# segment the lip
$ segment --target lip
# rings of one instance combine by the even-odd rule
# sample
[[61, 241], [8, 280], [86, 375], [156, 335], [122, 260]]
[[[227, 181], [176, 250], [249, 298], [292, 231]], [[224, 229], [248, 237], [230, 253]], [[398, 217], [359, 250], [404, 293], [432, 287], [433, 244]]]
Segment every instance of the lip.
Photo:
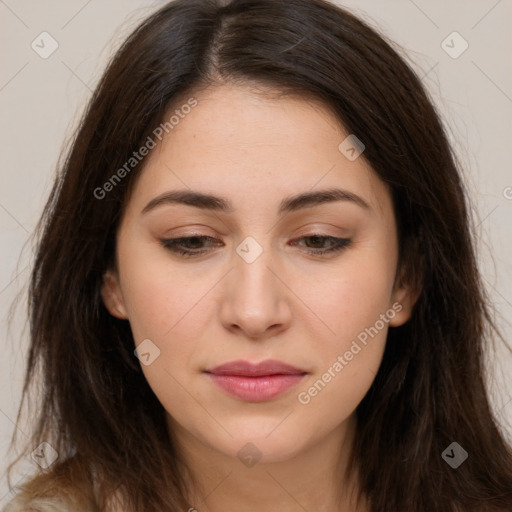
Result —
[[282, 394], [301, 381], [308, 372], [277, 360], [266, 360], [256, 364], [245, 361], [239, 360], [223, 364], [205, 372], [215, 384], [229, 394], [246, 401], [261, 402], [271, 399]]

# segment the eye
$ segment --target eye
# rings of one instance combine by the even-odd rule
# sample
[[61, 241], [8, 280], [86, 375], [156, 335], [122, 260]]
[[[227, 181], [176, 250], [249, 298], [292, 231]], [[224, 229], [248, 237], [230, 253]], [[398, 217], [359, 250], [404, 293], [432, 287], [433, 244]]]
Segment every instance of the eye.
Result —
[[[208, 252], [208, 248], [204, 248], [203, 242], [208, 242], [212, 243], [221, 242], [209, 236], [197, 235], [196, 236], [173, 238], [174, 239], [161, 239], [160, 241], [163, 247], [177, 254], [187, 257], [192, 257], [201, 255]], [[339, 252], [350, 245], [351, 240], [342, 238], [313, 234], [296, 239], [300, 241], [309, 239], [312, 243], [313, 247], [307, 247], [307, 251], [315, 255], [320, 255]], [[326, 248], [324, 242], [329, 242], [330, 246]]]
[[[313, 234], [311, 235], [305, 236], [298, 239], [299, 240], [311, 240], [313, 247], [310, 252], [317, 255], [321, 255], [329, 253], [334, 253], [339, 252], [350, 245], [351, 241], [350, 239], [340, 238], [330, 236], [326, 236], [317, 234]], [[325, 248], [325, 242], [330, 242], [330, 247]], [[309, 246], [308, 249], [311, 249]]]
[[[181, 255], [185, 257], [190, 257], [208, 252], [207, 250], [202, 248], [201, 245], [203, 241], [216, 241], [214, 238], [202, 235], [195, 235], [197, 236], [175, 238], [171, 239], [162, 239], [161, 244], [167, 249], [173, 252]], [[188, 246], [188, 248], [183, 248], [183, 246]]]

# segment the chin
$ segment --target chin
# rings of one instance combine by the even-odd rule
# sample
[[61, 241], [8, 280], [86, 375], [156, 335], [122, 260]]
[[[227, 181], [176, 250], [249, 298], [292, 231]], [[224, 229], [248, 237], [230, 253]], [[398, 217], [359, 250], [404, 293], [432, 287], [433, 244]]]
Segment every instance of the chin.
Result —
[[272, 463], [283, 462], [292, 459], [297, 456], [304, 444], [304, 436], [297, 431], [292, 432], [286, 429], [278, 432], [279, 428], [273, 431], [277, 425], [275, 422], [272, 428], [263, 430], [255, 428], [245, 428], [242, 436], [239, 432], [233, 434], [233, 438], [224, 438], [221, 444], [214, 445], [215, 449], [223, 452], [230, 457], [237, 457], [243, 463], [249, 467], [256, 462], [259, 463]]

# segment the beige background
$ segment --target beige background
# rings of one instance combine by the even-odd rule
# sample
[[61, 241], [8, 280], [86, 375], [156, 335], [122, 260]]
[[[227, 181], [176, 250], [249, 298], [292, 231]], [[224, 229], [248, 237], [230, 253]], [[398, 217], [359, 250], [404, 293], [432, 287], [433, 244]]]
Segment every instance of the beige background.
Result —
[[[7, 447], [14, 428], [19, 428], [22, 439], [27, 428], [22, 424], [15, 425], [27, 346], [23, 303], [13, 318], [11, 329], [7, 329], [8, 309], [16, 294], [25, 291], [32, 251], [29, 239], [48, 193], [63, 141], [69, 137], [103, 70], [106, 60], [139, 21], [163, 3], [138, 0], [65, 0], [0, 0], [0, 102], [1, 184], [0, 195], [1, 249], [0, 298], [2, 308], [0, 414], [0, 505], [10, 498], [3, 473], [12, 455], [7, 456]], [[386, 0], [350, 1], [340, 2], [351, 8], [406, 49], [410, 60], [429, 89], [448, 127], [459, 156], [464, 164], [467, 183], [472, 195], [480, 247], [480, 259], [483, 276], [501, 317], [499, 321], [508, 342], [512, 344], [512, 239], [510, 235], [512, 220], [512, 90], [510, 49], [512, 45], [512, 2], [508, 0]], [[512, 356], [501, 347], [492, 365], [491, 385], [493, 406], [512, 439]], [[30, 45], [44, 30], [58, 42], [58, 49], [46, 59], [41, 58]], [[463, 49], [466, 40], [469, 47], [457, 59], [447, 54], [441, 44], [455, 30], [463, 37], [451, 36], [446, 40], [452, 54]], [[29, 458], [24, 467], [29, 471], [35, 466]]]

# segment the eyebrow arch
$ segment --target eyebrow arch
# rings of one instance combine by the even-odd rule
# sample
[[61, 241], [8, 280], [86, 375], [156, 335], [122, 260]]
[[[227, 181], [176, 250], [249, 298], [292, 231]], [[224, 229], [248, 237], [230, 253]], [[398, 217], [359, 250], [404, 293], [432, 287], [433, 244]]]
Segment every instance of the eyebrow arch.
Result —
[[[302, 193], [283, 199], [279, 205], [278, 214], [289, 213], [303, 209], [337, 201], [348, 201], [354, 203], [367, 211], [372, 211], [370, 205], [361, 197], [349, 191], [332, 187], [331, 189]], [[185, 190], [180, 191], [171, 191], [163, 193], [150, 201], [143, 209], [141, 213], [144, 214], [154, 209], [159, 206], [169, 204], [181, 204], [195, 207], [207, 210], [230, 213], [234, 212], [234, 208], [229, 200], [209, 194]]]

